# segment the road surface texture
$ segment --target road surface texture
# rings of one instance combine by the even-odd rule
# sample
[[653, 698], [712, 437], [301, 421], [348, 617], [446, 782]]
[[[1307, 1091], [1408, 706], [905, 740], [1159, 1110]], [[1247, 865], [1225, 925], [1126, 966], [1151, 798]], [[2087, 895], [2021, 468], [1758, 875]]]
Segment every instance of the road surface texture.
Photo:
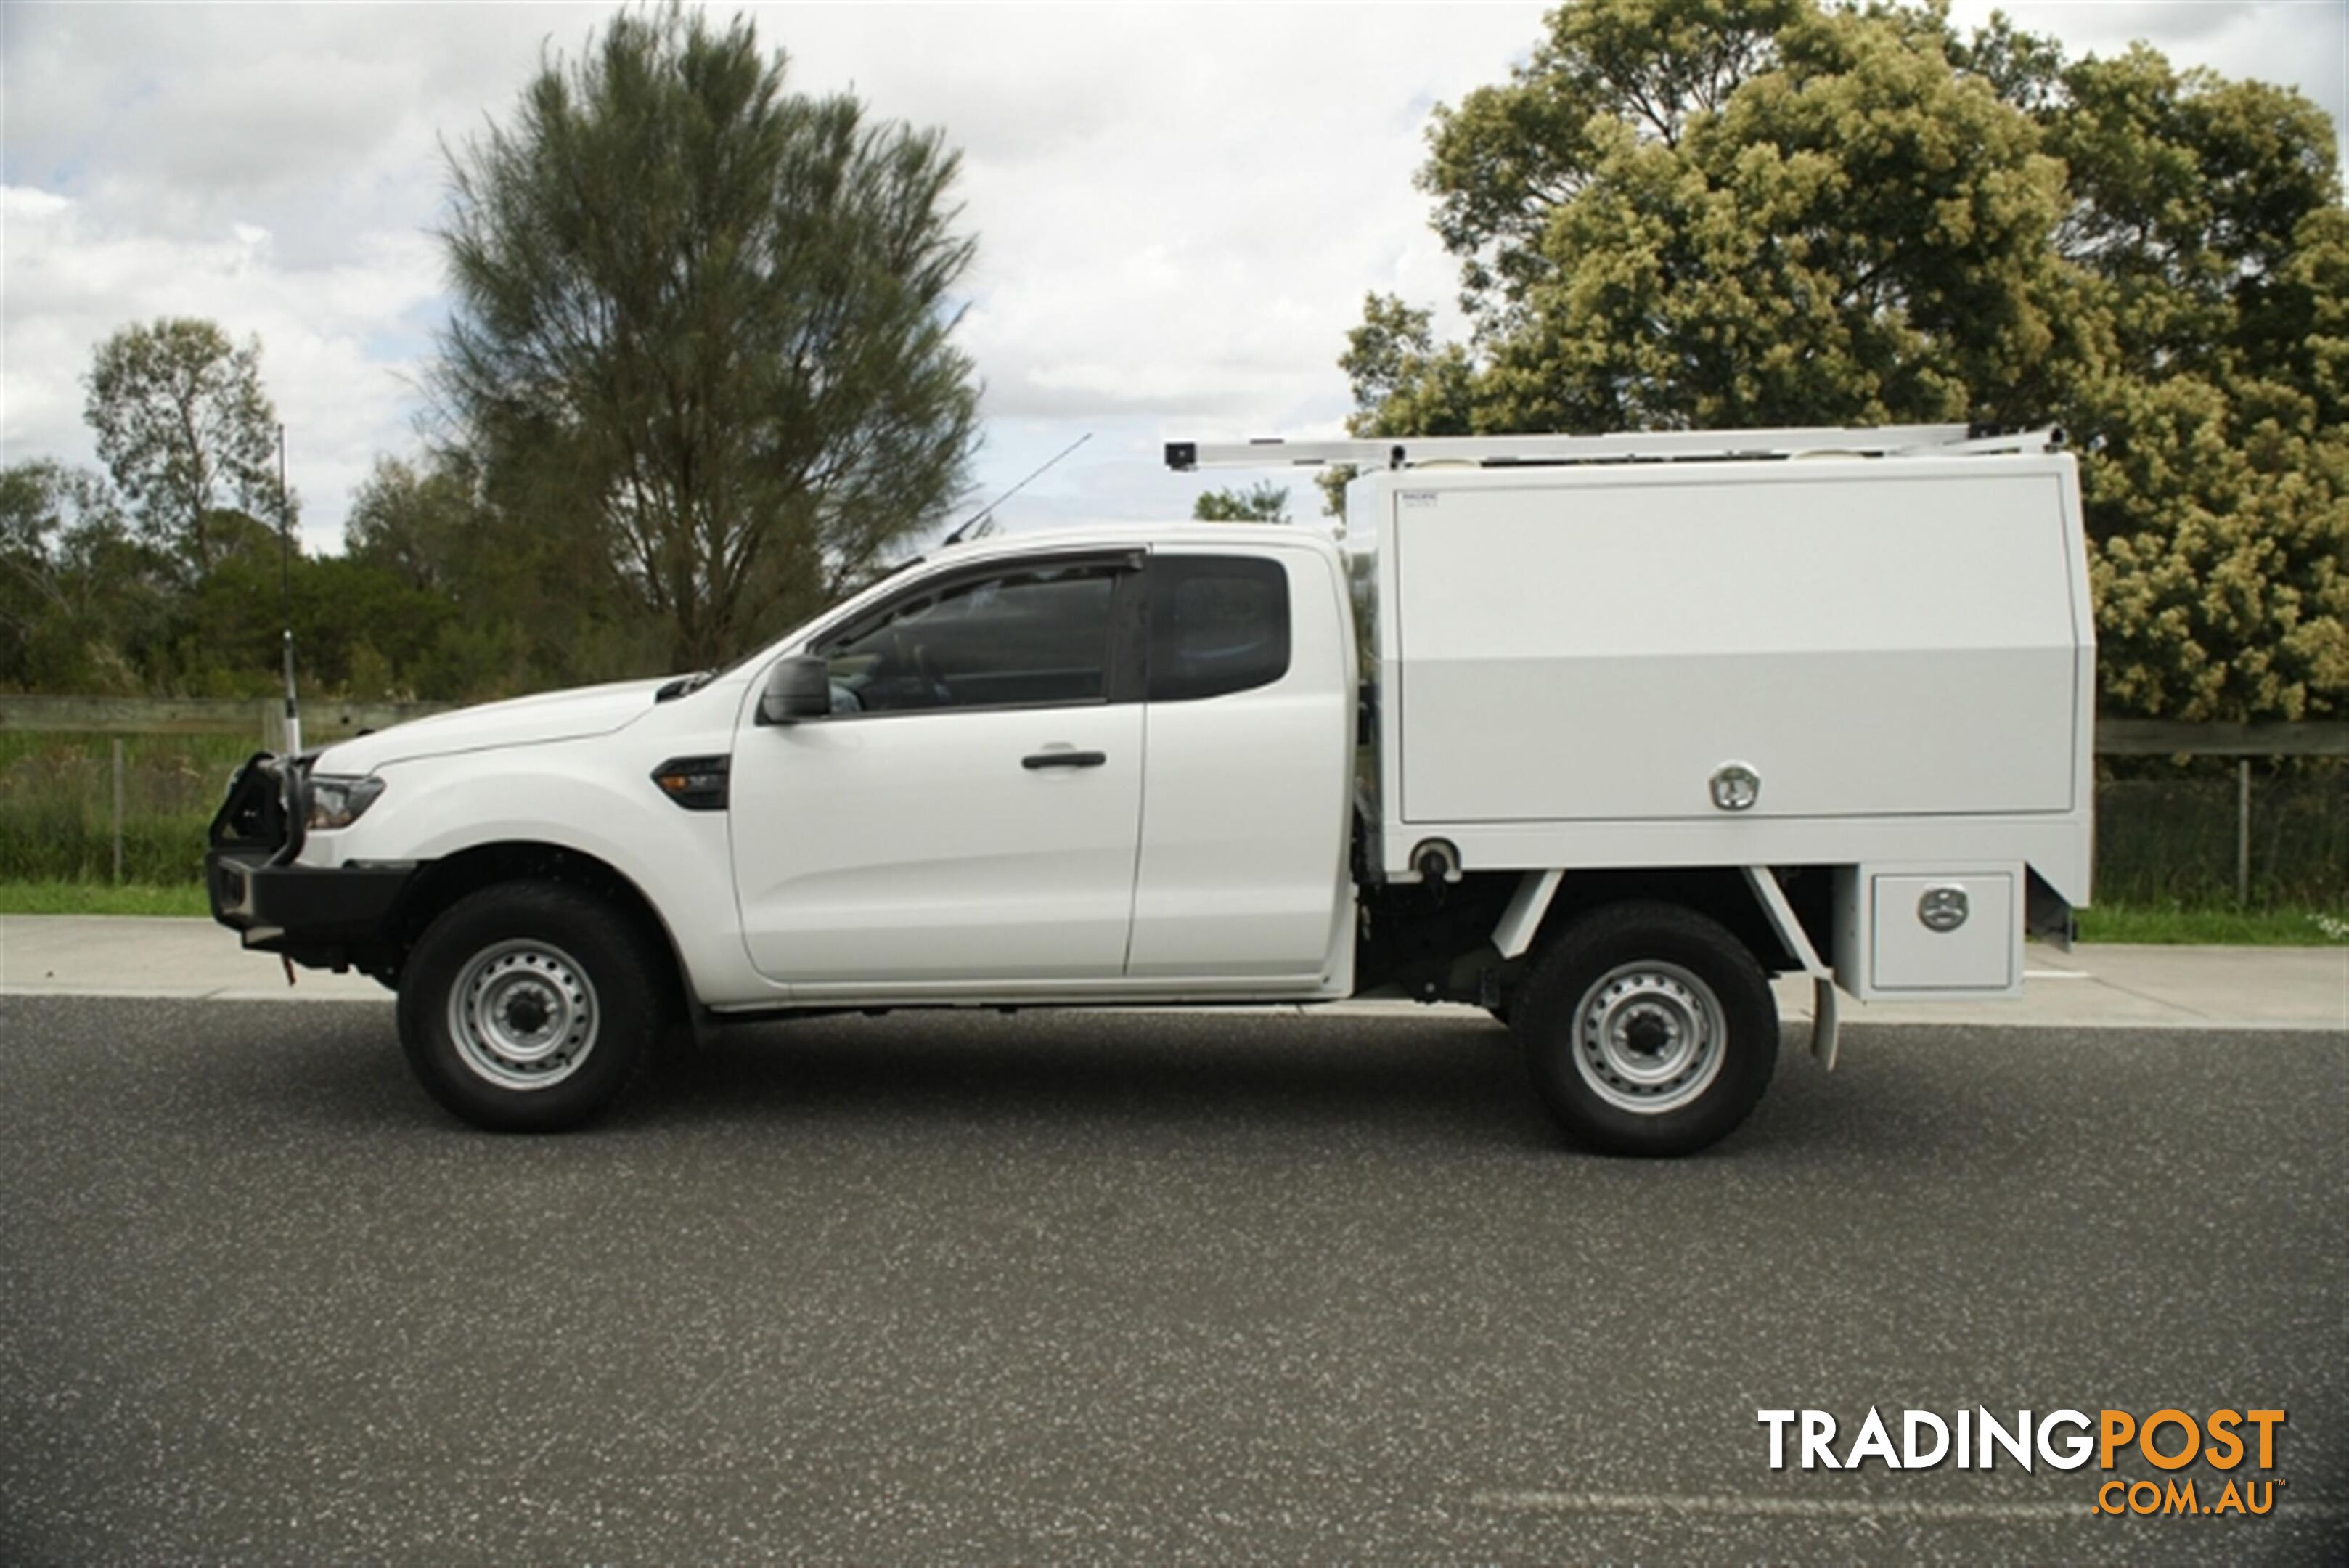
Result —
[[[26, 1564], [157, 1560], [1506, 1561], [1848, 1558], [2342, 1561], [2349, 1549], [2349, 1044], [2343, 1033], [1863, 1027], [1832, 1077], [1790, 1050], [1755, 1120], [1712, 1155], [1672, 1164], [1599, 1160], [1558, 1147], [1497, 1027], [1471, 1018], [1174, 1014], [904, 1015], [753, 1027], [678, 1054], [609, 1125], [570, 1138], [492, 1137], [453, 1124], [409, 1084], [384, 1004], [0, 998], [0, 1562]], [[1760, 1407], [1863, 1414], [2284, 1407], [2272, 1513], [2258, 1519], [2095, 1517], [2096, 1470], [1771, 1472]]]

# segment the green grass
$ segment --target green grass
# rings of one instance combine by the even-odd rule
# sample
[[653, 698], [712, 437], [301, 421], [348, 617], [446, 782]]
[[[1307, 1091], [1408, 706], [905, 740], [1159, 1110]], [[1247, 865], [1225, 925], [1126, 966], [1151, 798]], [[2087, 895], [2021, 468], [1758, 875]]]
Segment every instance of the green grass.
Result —
[[[0, 879], [35, 883], [111, 883], [113, 868], [113, 783], [109, 736], [0, 732]], [[125, 757], [123, 839], [124, 878], [132, 884], [200, 886], [206, 829], [233, 769], [255, 746], [247, 737], [222, 735], [135, 735], [123, 737]]]
[[196, 883], [160, 886], [146, 884], [114, 885], [49, 880], [0, 880], [0, 914], [79, 915], [203, 916], [210, 913], [202, 886]]
[[2238, 909], [2222, 908], [2195, 909], [2119, 904], [2099, 905], [2079, 912], [2078, 937], [2082, 942], [2167, 945], [2322, 946], [2349, 944], [2349, 908], [2329, 912], [2300, 909]]

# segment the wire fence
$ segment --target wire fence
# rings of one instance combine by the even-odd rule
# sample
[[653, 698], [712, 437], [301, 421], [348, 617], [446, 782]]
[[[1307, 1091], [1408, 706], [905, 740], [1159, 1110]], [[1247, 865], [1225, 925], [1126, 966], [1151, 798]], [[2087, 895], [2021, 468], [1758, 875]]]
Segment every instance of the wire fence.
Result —
[[2185, 908], [2349, 908], [2349, 768], [2302, 778], [2265, 774], [2253, 770], [2246, 820], [2240, 777], [2105, 779], [2097, 789], [2095, 897], [2098, 902]]
[[181, 734], [126, 736], [0, 733], [0, 879], [167, 884], [200, 881], [206, 829], [233, 767], [256, 748], [253, 740], [221, 735]]
[[[100, 699], [57, 696], [0, 696], [0, 879], [169, 885], [202, 882], [206, 829], [235, 767], [256, 750], [274, 750], [285, 744], [280, 701]], [[441, 704], [305, 704], [305, 741], [342, 738], [440, 710]]]

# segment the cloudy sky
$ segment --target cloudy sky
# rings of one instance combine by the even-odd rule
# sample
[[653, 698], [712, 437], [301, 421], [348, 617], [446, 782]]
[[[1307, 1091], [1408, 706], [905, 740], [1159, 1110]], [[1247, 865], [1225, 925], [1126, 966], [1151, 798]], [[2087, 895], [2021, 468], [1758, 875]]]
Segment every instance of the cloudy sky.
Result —
[[[1411, 182], [1430, 108], [1504, 76], [1538, 34], [1542, 5], [751, 6], [763, 42], [788, 49], [801, 90], [854, 89], [881, 115], [940, 127], [964, 150], [966, 222], [981, 240], [963, 339], [985, 377], [987, 431], [974, 505], [1086, 433], [1091, 441], [1003, 511], [1014, 527], [1093, 516], [1181, 516], [1204, 482], [1157, 466], [1162, 440], [1337, 433], [1348, 400], [1334, 361], [1366, 290], [1444, 305], [1454, 282]], [[0, 456], [92, 461], [79, 385], [94, 345], [119, 326], [164, 315], [202, 315], [264, 343], [264, 375], [290, 431], [293, 476], [313, 547], [336, 547], [350, 494], [378, 453], [412, 451], [417, 376], [447, 307], [433, 230], [444, 194], [438, 145], [505, 116], [544, 47], [574, 51], [611, 9], [607, 5], [49, 5], [7, 0], [0, 7], [5, 360]], [[2147, 38], [2178, 61], [2294, 85], [2349, 124], [2349, 0], [2024, 0], [2005, 9], [2079, 55]], [[1979, 21], [1991, 6], [1958, 0], [1960, 19]]]

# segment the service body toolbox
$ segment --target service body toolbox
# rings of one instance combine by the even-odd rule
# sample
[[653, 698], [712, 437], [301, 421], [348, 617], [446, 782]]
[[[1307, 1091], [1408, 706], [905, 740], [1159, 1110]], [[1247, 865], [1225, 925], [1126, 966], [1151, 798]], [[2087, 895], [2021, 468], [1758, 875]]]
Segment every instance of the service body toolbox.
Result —
[[[1889, 874], [2003, 889], [2000, 940], [1933, 941], [1937, 961], [1878, 977], [1881, 940], [1837, 946], [1837, 975], [1853, 994], [1967, 995], [2019, 989], [2023, 867], [2075, 906], [2088, 899], [2094, 645], [2074, 459], [2061, 452], [2000, 455], [1374, 471], [1349, 493], [1348, 539], [1374, 542], [1380, 586], [1373, 640], [1385, 705], [1380, 761], [1383, 868], [1402, 874], [1431, 839], [1454, 846], [1464, 864], [1582, 867], [1852, 865], [1864, 883]], [[1890, 883], [1868, 899], [1878, 923]]]

